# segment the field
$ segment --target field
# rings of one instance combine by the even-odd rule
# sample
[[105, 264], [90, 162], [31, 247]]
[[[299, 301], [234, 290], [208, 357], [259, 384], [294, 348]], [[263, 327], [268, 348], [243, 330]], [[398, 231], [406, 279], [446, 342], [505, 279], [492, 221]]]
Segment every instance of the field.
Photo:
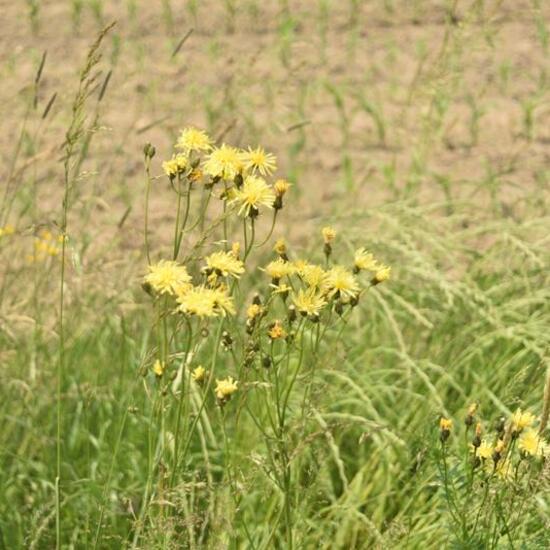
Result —
[[550, 527], [550, 274], [550, 4], [540, 0], [158, 0], [30, 0], [0, 4], [0, 98], [3, 126], [0, 143], [0, 548], [419, 549], [548, 548]]

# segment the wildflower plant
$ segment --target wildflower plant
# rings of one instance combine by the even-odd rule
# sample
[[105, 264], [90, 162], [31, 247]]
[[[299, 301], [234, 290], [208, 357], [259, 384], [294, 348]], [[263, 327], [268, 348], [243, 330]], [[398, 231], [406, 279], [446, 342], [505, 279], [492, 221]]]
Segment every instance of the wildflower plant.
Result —
[[[183, 129], [175, 144], [175, 153], [161, 165], [175, 198], [175, 222], [171, 255], [152, 262], [146, 213], [145, 244], [149, 264], [142, 280], [143, 289], [150, 295], [156, 339], [143, 368], [157, 439], [134, 541], [139, 541], [144, 523], [153, 520], [167, 539], [180, 536], [166, 527], [173, 525], [181, 502], [181, 513], [188, 518], [191, 508], [196, 522], [186, 530], [187, 541], [204, 541], [209, 523], [215, 521], [216, 506], [220, 505], [207, 464], [195, 458], [199, 451], [207, 461], [214, 455], [221, 457], [219, 483], [226, 488], [233, 505], [235, 522], [242, 521], [246, 534], [246, 496], [237, 461], [233, 460], [236, 442], [245, 435], [241, 418], [248, 415], [265, 444], [260, 467], [271, 483], [280, 512], [272, 536], [290, 549], [295, 544], [301, 495], [296, 480], [295, 448], [307, 433], [312, 401], [311, 390], [321, 347], [329, 334], [342, 335], [347, 319], [371, 287], [389, 278], [389, 270], [362, 248], [341, 264], [335, 261], [340, 255], [336, 230], [326, 227], [320, 232], [318, 254], [321, 261], [297, 256], [282, 238], [275, 242], [269, 259], [261, 249], [272, 238], [278, 214], [282, 210], [292, 184], [274, 176], [277, 164], [275, 156], [260, 147], [242, 149], [224, 143], [218, 146], [205, 132], [192, 127]], [[194, 475], [209, 480], [203, 501], [191, 503], [183, 488]], [[144, 149], [147, 178], [147, 200], [157, 182], [151, 175], [151, 161], [157, 151], [149, 144]]]
[[435, 446], [441, 485], [456, 543], [461, 547], [476, 548], [517, 547], [523, 543], [518, 528], [523, 525], [527, 515], [536, 516], [537, 495], [544, 495], [549, 489], [550, 445], [545, 434], [545, 425], [537, 419], [533, 413], [518, 408], [510, 417], [500, 417], [493, 423], [485, 422], [478, 414], [478, 405], [474, 403], [468, 407], [462, 422], [453, 422], [451, 418], [441, 417], [439, 421], [438, 442]]

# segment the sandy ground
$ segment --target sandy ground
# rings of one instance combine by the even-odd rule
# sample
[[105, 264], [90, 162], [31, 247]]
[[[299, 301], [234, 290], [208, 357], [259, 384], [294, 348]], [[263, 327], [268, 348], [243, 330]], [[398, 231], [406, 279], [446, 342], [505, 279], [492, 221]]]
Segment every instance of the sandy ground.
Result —
[[[192, 123], [210, 129], [214, 135], [243, 146], [261, 143], [278, 155], [281, 175], [289, 174], [300, 194], [300, 207], [287, 220], [294, 226], [302, 219], [333, 212], [334, 198], [347, 194], [359, 204], [372, 204], [391, 197], [393, 186], [423, 200], [439, 200], [443, 182], [449, 182], [453, 196], [486, 198], [496, 180], [504, 184], [503, 213], [520, 208], [521, 189], [538, 184], [546, 195], [550, 152], [549, 52], [541, 25], [550, 21], [550, 4], [514, 0], [477, 3], [458, 2], [450, 24], [444, 2], [248, 1], [230, 3], [201, 0], [194, 15], [188, 2], [105, 2], [99, 14], [86, 2], [77, 25], [72, 1], [41, 1], [34, 27], [27, 2], [1, 2], [0, 82], [3, 128], [0, 143], [2, 181], [6, 183], [36, 71], [45, 50], [47, 57], [39, 89], [37, 110], [31, 110], [12, 184], [23, 192], [35, 177], [41, 205], [39, 222], [48, 223], [58, 218], [62, 168], [60, 146], [69, 121], [70, 107], [87, 47], [101, 27], [116, 19], [117, 25], [105, 40], [101, 79], [112, 70], [107, 92], [99, 107], [99, 123], [79, 186], [75, 217], [82, 219], [82, 207], [87, 213], [88, 232], [110, 239], [116, 231], [125, 248], [140, 248], [144, 181], [141, 148], [147, 140], [157, 145], [156, 174], [179, 128]], [[161, 240], [166, 221], [173, 219], [172, 197], [163, 183], [154, 192], [152, 224]], [[54, 92], [57, 98], [45, 122], [40, 122], [41, 114]], [[525, 115], [528, 106], [533, 114], [532, 134], [526, 136]], [[175, 55], [176, 45], [192, 29], [192, 33]], [[117, 226], [126, 209], [131, 208], [122, 229]], [[89, 225], [99, 222], [102, 232]], [[17, 217], [17, 202], [10, 218]]]

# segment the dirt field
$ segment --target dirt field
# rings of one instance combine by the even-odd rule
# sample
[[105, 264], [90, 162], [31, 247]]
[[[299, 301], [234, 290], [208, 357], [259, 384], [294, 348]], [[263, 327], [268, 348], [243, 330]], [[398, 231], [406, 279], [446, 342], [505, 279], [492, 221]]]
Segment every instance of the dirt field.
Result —
[[[17, 186], [36, 168], [45, 210], [57, 210], [56, 190], [60, 172], [58, 149], [68, 122], [69, 108], [87, 47], [105, 23], [118, 22], [107, 40], [101, 78], [112, 70], [107, 92], [99, 108], [99, 124], [92, 144], [94, 163], [85, 165], [88, 175], [82, 179], [81, 200], [95, 204], [94, 219], [107, 209], [111, 222], [132, 206], [125, 227], [134, 228], [139, 219], [143, 185], [141, 148], [147, 140], [157, 145], [157, 169], [179, 127], [189, 124], [203, 126], [242, 145], [263, 143], [278, 155], [281, 172], [289, 175], [299, 189], [314, 189], [315, 202], [309, 192], [304, 205], [309, 215], [331, 211], [331, 197], [344, 194], [371, 205], [396, 187], [433, 201], [448, 184], [454, 196], [479, 196], [483, 201], [496, 178], [510, 191], [501, 199], [508, 215], [521, 206], [513, 200], [526, 185], [546, 185], [550, 137], [550, 107], [548, 101], [548, 38], [540, 24], [550, 15], [550, 6], [524, 1], [478, 2], [478, 9], [460, 1], [452, 11], [442, 2], [264, 2], [261, 7], [252, 2], [199, 2], [195, 14], [191, 4], [120, 2], [86, 3], [77, 19], [72, 2], [50, 1], [40, 4], [34, 23], [27, 3], [4, 3], [0, 100], [3, 107], [3, 133], [0, 141], [5, 177], [26, 107], [28, 94], [43, 52], [47, 51], [36, 113], [41, 113], [54, 93], [58, 94], [38, 145], [22, 149], [29, 162], [17, 174]], [[154, 226], [169, 216], [161, 193], [155, 194]], [[456, 24], [445, 31], [445, 19], [451, 17]], [[180, 40], [193, 32], [174, 55]]]

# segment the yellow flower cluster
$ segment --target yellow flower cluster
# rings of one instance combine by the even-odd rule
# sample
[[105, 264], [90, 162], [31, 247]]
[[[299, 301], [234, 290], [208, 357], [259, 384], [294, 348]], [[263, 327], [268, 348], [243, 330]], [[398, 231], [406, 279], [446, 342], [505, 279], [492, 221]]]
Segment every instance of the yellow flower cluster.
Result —
[[[340, 314], [344, 305], [356, 305], [362, 290], [360, 283], [356, 276], [363, 270], [375, 271], [374, 277], [371, 281], [372, 286], [390, 278], [390, 268], [378, 262], [371, 253], [367, 253], [363, 248], [355, 253], [355, 266], [361, 266], [352, 271], [341, 265], [326, 267], [300, 259], [289, 261], [286, 245], [282, 239], [276, 242], [274, 250], [280, 256], [261, 268], [270, 278], [274, 291], [284, 295], [289, 294], [298, 312], [314, 320], [319, 316], [323, 308], [330, 304], [335, 304], [336, 310]], [[333, 243], [336, 236], [335, 229], [326, 226], [322, 231], [325, 248]]]
[[175, 145], [178, 152], [162, 163], [163, 170], [170, 179], [186, 178], [191, 184], [206, 177], [205, 184], [211, 186], [220, 181], [224, 182], [225, 189], [221, 196], [230, 204], [235, 204], [238, 214], [253, 218], [257, 216], [262, 208], [280, 210], [283, 206], [283, 198], [291, 184], [280, 178], [270, 185], [265, 178], [272, 175], [277, 167], [276, 157], [261, 147], [242, 149], [223, 143], [219, 148], [205, 132], [193, 127], [182, 129]]
[[63, 243], [63, 236], [61, 235], [56, 236], [50, 231], [46, 229], [40, 231], [34, 240], [34, 253], [26, 257], [29, 262], [38, 261], [42, 261], [50, 257], [55, 257], [59, 255], [61, 251], [60, 245]]

